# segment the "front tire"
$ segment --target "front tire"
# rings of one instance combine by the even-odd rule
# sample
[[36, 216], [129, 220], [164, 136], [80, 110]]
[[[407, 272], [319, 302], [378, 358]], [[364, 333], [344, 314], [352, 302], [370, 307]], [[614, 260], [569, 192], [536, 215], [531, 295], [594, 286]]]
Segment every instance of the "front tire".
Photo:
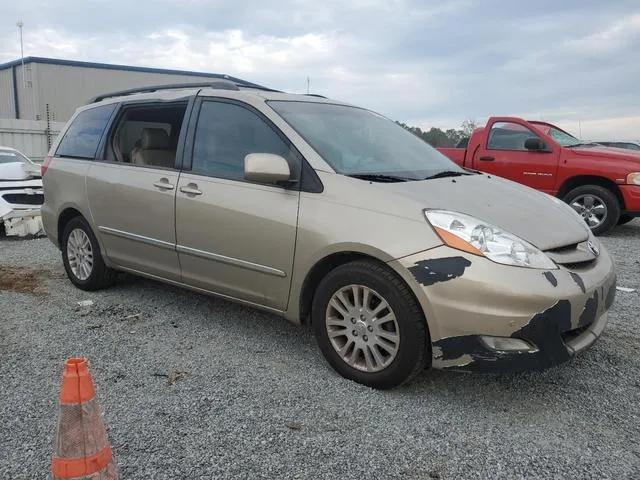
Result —
[[619, 218], [617, 224], [618, 225], [623, 225], [628, 223], [635, 219], [635, 217], [627, 214], [622, 214]]
[[606, 188], [596, 185], [585, 185], [576, 188], [567, 193], [563, 200], [567, 203], [582, 216], [594, 235], [598, 235], [609, 231], [615, 227], [620, 217], [621, 207], [619, 202], [615, 194]]
[[77, 288], [87, 291], [93, 291], [105, 288], [113, 284], [116, 277], [116, 272], [106, 266], [102, 257], [99, 245], [95, 236], [85, 219], [79, 216], [70, 220], [64, 228], [62, 242], [62, 257], [65, 270], [69, 279]]
[[346, 378], [376, 389], [389, 389], [407, 383], [426, 367], [431, 358], [429, 334], [424, 316], [418, 303], [406, 284], [391, 270], [385, 266], [372, 261], [360, 260], [340, 266], [330, 272], [320, 283], [314, 296], [312, 308], [312, 321], [317, 343], [325, 358], [336, 371]]

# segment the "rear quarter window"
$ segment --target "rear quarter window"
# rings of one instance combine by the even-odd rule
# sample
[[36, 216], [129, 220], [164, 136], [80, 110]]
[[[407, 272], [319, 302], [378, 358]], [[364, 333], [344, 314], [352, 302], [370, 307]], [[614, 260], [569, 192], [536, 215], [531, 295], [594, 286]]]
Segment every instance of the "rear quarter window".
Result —
[[65, 156], [77, 158], [85, 158], [94, 159], [99, 144], [108, 122], [112, 114], [116, 107], [116, 104], [110, 104], [86, 110], [78, 114], [67, 130], [58, 147], [55, 154], [57, 156]]

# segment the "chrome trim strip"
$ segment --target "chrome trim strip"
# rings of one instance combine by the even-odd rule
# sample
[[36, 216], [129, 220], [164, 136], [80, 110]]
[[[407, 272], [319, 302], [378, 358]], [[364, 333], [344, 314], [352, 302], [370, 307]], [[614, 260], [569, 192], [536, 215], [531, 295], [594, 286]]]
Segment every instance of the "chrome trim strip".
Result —
[[173, 280], [167, 279], [163, 277], [143, 272], [133, 269], [117, 265], [115, 269], [127, 272], [147, 278], [190, 290], [201, 293], [217, 297], [252, 307], [258, 308], [262, 310], [281, 315], [283, 315], [283, 311], [278, 309], [249, 301], [240, 299], [235, 297], [219, 293]]
[[172, 243], [148, 237], [127, 232], [103, 226], [99, 226], [98, 230], [103, 233], [147, 244], [153, 246], [163, 248], [170, 250], [175, 250], [176, 245]]
[[238, 259], [196, 249], [180, 245], [176, 246], [178, 252], [181, 253], [234, 266], [267, 274], [283, 278], [287, 277], [286, 273], [278, 269]]

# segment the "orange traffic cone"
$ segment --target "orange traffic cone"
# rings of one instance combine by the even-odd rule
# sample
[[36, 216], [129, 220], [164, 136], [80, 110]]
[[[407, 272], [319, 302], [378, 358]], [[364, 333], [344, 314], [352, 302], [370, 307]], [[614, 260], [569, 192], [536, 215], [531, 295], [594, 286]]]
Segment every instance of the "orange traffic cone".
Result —
[[82, 479], [101, 480], [118, 480], [118, 473], [112, 457], [112, 451], [109, 445], [99, 406], [95, 398], [94, 385], [85, 358], [70, 358], [65, 361], [61, 384], [58, 426], [54, 442], [54, 453], [52, 461], [52, 476], [54, 480]]

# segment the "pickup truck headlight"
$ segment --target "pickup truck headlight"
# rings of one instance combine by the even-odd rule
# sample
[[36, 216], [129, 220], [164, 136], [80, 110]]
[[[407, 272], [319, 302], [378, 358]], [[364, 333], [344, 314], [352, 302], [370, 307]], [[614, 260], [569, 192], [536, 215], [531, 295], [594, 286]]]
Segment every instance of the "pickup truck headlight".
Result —
[[627, 184], [636, 185], [640, 185], [640, 172], [635, 172], [627, 175], [626, 182]]
[[500, 228], [468, 215], [455, 212], [436, 210], [425, 210], [425, 216], [445, 244], [453, 248], [477, 255], [485, 257], [497, 263], [522, 267], [549, 270], [558, 268], [552, 260], [536, 247], [514, 235], [504, 231]]

